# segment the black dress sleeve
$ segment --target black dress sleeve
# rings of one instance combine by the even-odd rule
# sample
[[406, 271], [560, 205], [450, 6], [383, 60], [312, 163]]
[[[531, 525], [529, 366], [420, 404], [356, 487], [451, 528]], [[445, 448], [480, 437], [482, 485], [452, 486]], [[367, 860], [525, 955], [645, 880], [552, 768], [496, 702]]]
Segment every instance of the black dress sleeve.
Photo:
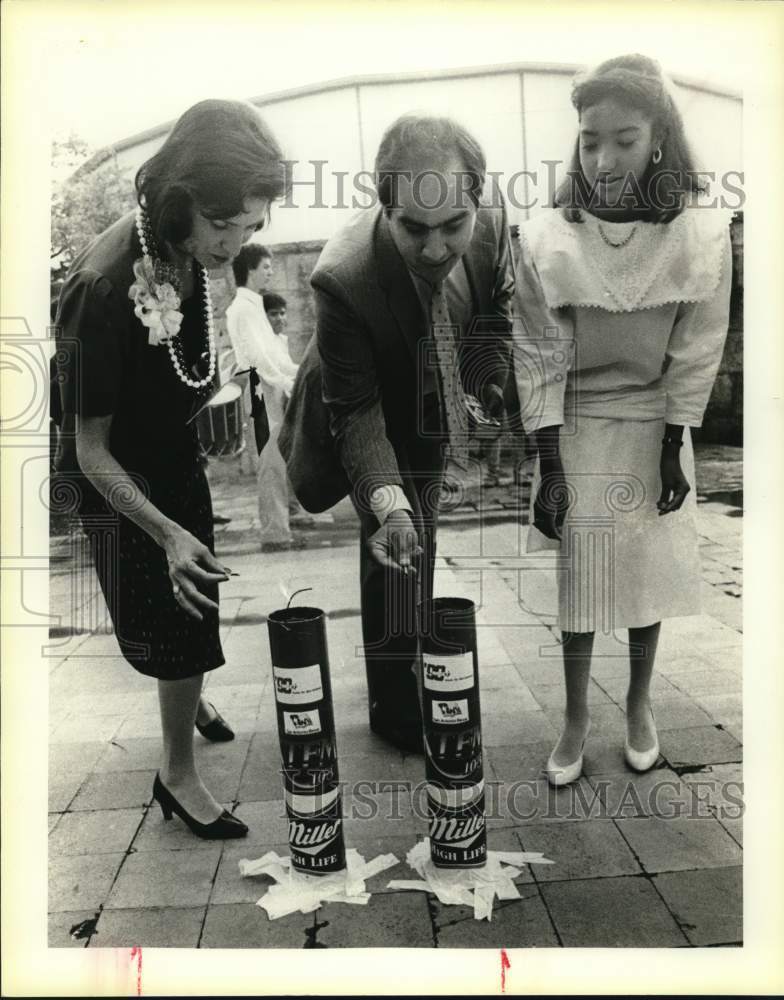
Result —
[[62, 408], [64, 413], [93, 417], [110, 415], [115, 412], [119, 401], [121, 384], [123, 331], [126, 321], [111, 282], [102, 274], [89, 270], [79, 270], [68, 277], [61, 291], [56, 319], [58, 350], [58, 365], [61, 381]]

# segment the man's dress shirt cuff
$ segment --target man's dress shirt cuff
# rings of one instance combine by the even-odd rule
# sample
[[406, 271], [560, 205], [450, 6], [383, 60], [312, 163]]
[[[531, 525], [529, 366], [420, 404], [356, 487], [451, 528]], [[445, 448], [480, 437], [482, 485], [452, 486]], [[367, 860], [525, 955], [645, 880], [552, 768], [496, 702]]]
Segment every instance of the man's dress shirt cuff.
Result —
[[406, 510], [409, 514], [413, 513], [411, 506], [402, 488], [396, 485], [388, 484], [374, 489], [370, 495], [370, 504], [372, 512], [382, 526], [390, 514], [396, 510]]

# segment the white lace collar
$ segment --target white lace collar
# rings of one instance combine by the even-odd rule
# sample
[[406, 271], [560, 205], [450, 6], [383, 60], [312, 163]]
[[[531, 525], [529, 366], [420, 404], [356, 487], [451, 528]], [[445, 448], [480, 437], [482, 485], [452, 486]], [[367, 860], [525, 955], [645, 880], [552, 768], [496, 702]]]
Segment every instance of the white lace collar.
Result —
[[[725, 261], [726, 231], [732, 214], [730, 210], [694, 207], [688, 208], [669, 224], [604, 222], [583, 211], [583, 223], [568, 222], [560, 210], [549, 210], [522, 224], [521, 233], [536, 266], [548, 306], [552, 308], [567, 306], [598, 307], [613, 312], [633, 311], [676, 302], [697, 302], [709, 299], [718, 286]], [[609, 247], [608, 242], [625, 245]]]

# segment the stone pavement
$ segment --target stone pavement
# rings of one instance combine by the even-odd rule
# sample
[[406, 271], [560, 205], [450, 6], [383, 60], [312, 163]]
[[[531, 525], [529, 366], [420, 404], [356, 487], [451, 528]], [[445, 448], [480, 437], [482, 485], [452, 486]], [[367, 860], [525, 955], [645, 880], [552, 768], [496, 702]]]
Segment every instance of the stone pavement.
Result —
[[[207, 783], [251, 828], [247, 840], [225, 844], [197, 841], [177, 819], [166, 825], [150, 798], [160, 747], [155, 687], [121, 660], [89, 570], [76, 558], [75, 541], [63, 535], [52, 540], [51, 603], [60, 623], [52, 629], [50, 692], [49, 846], [51, 947], [169, 946], [189, 948], [687, 946], [739, 944], [742, 940], [741, 511], [738, 506], [740, 450], [706, 451], [708, 490], [698, 514], [704, 573], [704, 615], [670, 621], [664, 625], [653, 690], [662, 751], [660, 766], [643, 776], [627, 771], [622, 754], [627, 663], [621, 637], [599, 636], [590, 692], [593, 728], [586, 747], [584, 775], [576, 785], [552, 792], [541, 771], [559, 731], [564, 689], [554, 626], [555, 583], [549, 555], [523, 558], [526, 527], [516, 528], [518, 493], [511, 485], [483, 492], [474, 480], [455, 510], [444, 515], [439, 538], [438, 593], [473, 597], [479, 608], [479, 659], [488, 800], [488, 845], [492, 850], [541, 850], [554, 864], [526, 869], [519, 881], [521, 900], [496, 903], [492, 922], [475, 922], [463, 907], [445, 907], [426, 894], [386, 891], [389, 879], [410, 877], [404, 853], [427, 832], [423, 809], [423, 759], [398, 753], [368, 731], [361, 643], [355, 517], [346, 503], [335, 509], [331, 522], [302, 529], [304, 551], [260, 556], [255, 539], [253, 484], [221, 462], [210, 466], [216, 510], [233, 518], [217, 532], [218, 553], [237, 575], [223, 585], [221, 616], [226, 665], [209, 676], [208, 694], [238, 733], [231, 744], [210, 744], [197, 736], [199, 764]], [[392, 851], [402, 863], [372, 880], [368, 907], [327, 904], [314, 914], [297, 914], [272, 922], [255, 903], [269, 884], [265, 878], [241, 879], [237, 861], [287, 848], [265, 616], [301, 586], [313, 589], [295, 600], [326, 609], [347, 842], [369, 858]]]

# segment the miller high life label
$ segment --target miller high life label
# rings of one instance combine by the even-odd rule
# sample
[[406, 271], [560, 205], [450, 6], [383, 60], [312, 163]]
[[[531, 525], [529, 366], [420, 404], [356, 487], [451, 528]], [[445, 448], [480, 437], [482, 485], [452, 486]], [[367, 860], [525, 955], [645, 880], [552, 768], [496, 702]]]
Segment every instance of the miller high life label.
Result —
[[282, 704], [302, 704], [318, 702], [323, 699], [323, 692], [320, 667], [317, 663], [310, 666], [297, 668], [273, 667], [273, 674], [276, 700]]
[[455, 868], [478, 867], [485, 864], [487, 855], [485, 810], [483, 785], [464, 789], [463, 803], [454, 808], [445, 807], [440, 800], [429, 793], [427, 798], [430, 815], [429, 830], [431, 857], [436, 867]]
[[453, 725], [458, 724], [464, 725], [470, 723], [468, 699], [454, 700], [448, 700], [434, 699], [431, 704], [432, 710], [432, 721], [437, 724]]
[[473, 655], [470, 651], [463, 654], [449, 655], [423, 653], [423, 683], [426, 690], [439, 694], [449, 694], [469, 689], [474, 686], [474, 676]]
[[342, 828], [342, 811], [339, 790], [335, 789], [333, 793], [323, 796], [286, 796], [288, 819], [288, 837], [293, 867], [297, 870], [311, 874], [326, 874], [345, 869], [345, 850]]
[[311, 735], [321, 733], [321, 722], [318, 708], [305, 711], [293, 712], [283, 711], [284, 732], [289, 735]]

